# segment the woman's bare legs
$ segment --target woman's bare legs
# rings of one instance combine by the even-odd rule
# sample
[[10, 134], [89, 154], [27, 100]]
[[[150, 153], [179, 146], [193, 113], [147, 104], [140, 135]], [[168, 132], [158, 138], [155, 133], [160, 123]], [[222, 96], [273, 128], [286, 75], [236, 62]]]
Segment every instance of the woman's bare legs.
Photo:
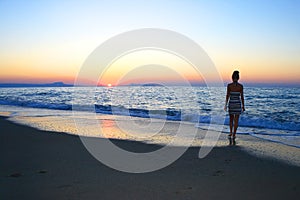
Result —
[[236, 114], [235, 116], [234, 114], [234, 120], [233, 118], [234, 124], [234, 129], [233, 136], [235, 139], [236, 132], [238, 127], [239, 117], [241, 115]]
[[232, 114], [230, 114], [230, 132], [229, 136], [232, 136], [232, 132], [234, 119], [234, 115]]

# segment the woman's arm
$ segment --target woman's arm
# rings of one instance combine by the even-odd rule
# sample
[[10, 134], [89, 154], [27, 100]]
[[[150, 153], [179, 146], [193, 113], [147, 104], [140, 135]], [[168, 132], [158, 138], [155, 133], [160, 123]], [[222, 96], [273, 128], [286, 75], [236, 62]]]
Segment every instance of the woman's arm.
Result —
[[225, 103], [224, 110], [227, 111], [227, 106], [229, 98], [230, 92], [230, 88], [228, 83], [227, 88], [226, 100]]
[[243, 89], [243, 85], [241, 85], [241, 96], [242, 106], [242, 110], [245, 111], [244, 97]]

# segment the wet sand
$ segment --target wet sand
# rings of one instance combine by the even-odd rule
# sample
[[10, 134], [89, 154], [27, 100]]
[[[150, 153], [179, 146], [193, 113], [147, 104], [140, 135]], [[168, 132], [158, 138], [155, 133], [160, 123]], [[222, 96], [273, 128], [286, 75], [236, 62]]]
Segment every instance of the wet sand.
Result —
[[[203, 159], [198, 158], [199, 147], [190, 147], [182, 157], [172, 164], [158, 171], [141, 174], [133, 174], [117, 171], [106, 166], [98, 161], [86, 150], [78, 136], [39, 130], [29, 127], [12, 123], [1, 116], [0, 126], [0, 199], [106, 199], [239, 199], [297, 199], [300, 195], [300, 167], [292, 166], [276, 160], [255, 157], [242, 150], [239, 146], [217, 147], [207, 156]], [[147, 152], [159, 148], [159, 146], [130, 141], [114, 140], [114, 143], [126, 149], [138, 152]]]

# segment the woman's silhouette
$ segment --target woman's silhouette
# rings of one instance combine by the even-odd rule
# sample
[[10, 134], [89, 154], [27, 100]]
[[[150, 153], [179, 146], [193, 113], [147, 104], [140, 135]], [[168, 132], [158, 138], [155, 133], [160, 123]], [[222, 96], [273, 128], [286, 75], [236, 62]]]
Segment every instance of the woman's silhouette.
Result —
[[235, 142], [236, 132], [238, 127], [239, 117], [242, 111], [245, 111], [244, 103], [243, 86], [242, 84], [238, 83], [239, 77], [239, 71], [234, 71], [232, 75], [232, 80], [233, 82], [227, 85], [227, 92], [225, 105], [224, 109], [226, 112], [227, 108], [227, 104], [228, 106], [228, 110], [230, 117], [230, 133], [228, 137], [231, 142], [231, 137], [233, 140], [233, 142]]

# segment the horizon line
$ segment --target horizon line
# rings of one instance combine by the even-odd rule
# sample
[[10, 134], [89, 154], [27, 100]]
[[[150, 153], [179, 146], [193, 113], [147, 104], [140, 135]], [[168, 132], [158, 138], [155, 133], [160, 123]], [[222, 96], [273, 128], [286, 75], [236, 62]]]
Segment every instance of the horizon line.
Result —
[[[0, 81], [0, 86], [1, 88], [6, 87], [57, 87], [75, 87], [74, 83], [65, 83], [61, 81], [55, 81], [57, 82], [45, 83], [10, 83], [5, 82], [1, 83]], [[121, 84], [108, 86], [107, 84], [99, 84], [95, 85], [91, 84], [84, 84], [76, 85], [76, 87], [116, 87], [133, 86], [131, 87], [140, 86], [185, 86], [184, 84], [180, 83], [173, 82], [171, 83], [164, 83], [164, 84], [152, 82], [146, 82], [144, 83], [137, 83]], [[284, 86], [286, 87], [291, 86], [296, 87], [300, 87], [300, 83], [292, 82], [291, 83], [285, 82], [284, 83], [280, 82], [281, 83], [275, 82], [256, 82], [258, 83], [250, 82], [241, 82], [244, 86], [245, 87], [276, 87]], [[190, 82], [191, 86], [195, 87], [200, 86], [206, 86], [208, 85], [204, 82]], [[228, 82], [224, 81], [223, 83], [224, 87], [230, 82]], [[213, 86], [217, 84], [216, 83], [212, 82], [209, 83]]]

